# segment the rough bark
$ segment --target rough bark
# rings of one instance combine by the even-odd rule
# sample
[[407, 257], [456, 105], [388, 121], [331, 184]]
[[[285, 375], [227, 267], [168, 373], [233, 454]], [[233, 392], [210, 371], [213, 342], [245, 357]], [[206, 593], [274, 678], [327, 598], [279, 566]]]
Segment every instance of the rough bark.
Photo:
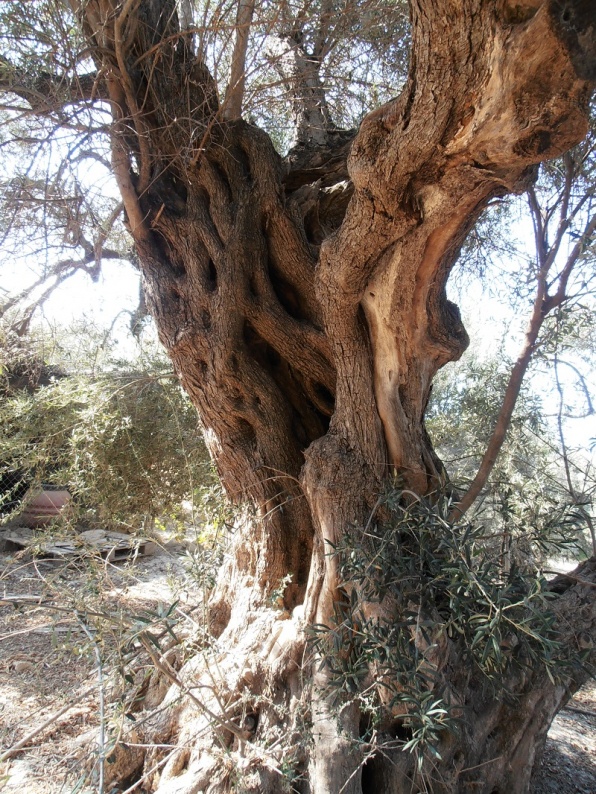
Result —
[[[536, 164], [569, 148], [585, 134], [590, 84], [596, 73], [596, 15], [591, 2], [488, 2], [484, 0], [411, 0], [413, 38], [410, 76], [400, 97], [365, 118], [347, 156], [351, 136], [338, 133], [303, 137], [303, 145], [283, 162], [264, 133], [241, 120], [227, 121], [219, 111], [216, 89], [204, 65], [193, 56], [189, 33], [179, 31], [174, 0], [90, 1], [76, 6], [114, 110], [113, 164], [142, 270], [147, 300], [162, 341], [201, 416], [207, 442], [229, 496], [255, 510], [239, 531], [210, 606], [215, 650], [187, 664], [178, 677], [183, 686], [199, 687], [210, 713], [175, 704], [179, 683], [166, 696], [172, 707], [146, 724], [147, 739], [172, 734], [182, 747], [151, 780], [159, 792], [229, 791], [241, 771], [245, 791], [280, 791], [282, 755], [290, 756], [299, 775], [294, 791], [326, 792], [524, 792], [551, 718], [583, 677], [581, 670], [569, 676], [565, 687], [552, 685], [540, 669], [517, 673], [507, 683], [517, 698], [512, 706], [489, 694], [446, 642], [440, 665], [443, 682], [461, 708], [464, 729], [459, 737], [445, 736], [438, 759], [416, 774], [411, 757], [390, 746], [377, 752], [357, 743], [362, 722], [356, 701], [338, 714], [324, 693], [325, 672], [305, 655], [305, 624], [329, 622], [340, 593], [335, 560], [327, 552], [348, 527], [364, 526], [384, 480], [397, 473], [412, 492], [425, 495], [444, 475], [424, 429], [424, 412], [436, 370], [460, 356], [468, 342], [457, 308], [445, 299], [445, 284], [466, 233], [491, 198], [525, 188]], [[575, 638], [579, 602], [588, 607], [579, 630], [594, 637], [593, 591], [588, 585], [567, 583], [557, 605], [561, 630]], [[281, 611], [268, 605], [269, 596], [289, 573]], [[300, 725], [312, 724], [311, 752]], [[594, 580], [593, 564], [581, 576]]]

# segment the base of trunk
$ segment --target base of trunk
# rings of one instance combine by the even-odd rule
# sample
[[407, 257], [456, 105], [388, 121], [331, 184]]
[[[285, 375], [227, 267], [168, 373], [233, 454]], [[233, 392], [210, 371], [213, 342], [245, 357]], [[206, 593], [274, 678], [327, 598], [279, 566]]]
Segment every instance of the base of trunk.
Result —
[[226, 627], [217, 639], [195, 650], [179, 670], [174, 649], [158, 659], [131, 736], [123, 733], [122, 742], [157, 745], [143, 756], [121, 742], [104, 768], [110, 782], [142, 780], [144, 788], [162, 794], [220, 794], [224, 792], [320, 794], [469, 794], [527, 794], [553, 717], [588, 676], [588, 664], [593, 663], [596, 611], [593, 597], [596, 566], [595, 558], [553, 584], [558, 596], [552, 609], [563, 641], [584, 649], [585, 665], [566, 669], [559, 682], [553, 684], [543, 667], [516, 669], [492, 686], [467, 667], [445, 664], [442, 670], [458, 720], [454, 730], [439, 732], [434, 748], [404, 749], [412, 738], [412, 727], [405, 716], [373, 708], [366, 687], [341, 703], [329, 693], [328, 668], [313, 649], [311, 630], [305, 625], [301, 606], [290, 613], [270, 604], [247, 578], [237, 590]]

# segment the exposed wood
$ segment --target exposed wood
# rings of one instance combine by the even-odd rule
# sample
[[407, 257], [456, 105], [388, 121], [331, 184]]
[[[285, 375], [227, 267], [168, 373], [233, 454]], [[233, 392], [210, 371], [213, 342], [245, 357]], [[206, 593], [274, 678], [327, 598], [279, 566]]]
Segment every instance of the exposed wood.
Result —
[[40, 554], [52, 557], [78, 556], [86, 554], [98, 554], [107, 561], [111, 562], [129, 559], [133, 557], [152, 555], [155, 551], [155, 543], [146, 539], [138, 538], [122, 533], [102, 530], [90, 530], [69, 538], [52, 538], [28, 528], [22, 527], [9, 528], [0, 535], [3, 540], [20, 548], [29, 548], [38, 550]]

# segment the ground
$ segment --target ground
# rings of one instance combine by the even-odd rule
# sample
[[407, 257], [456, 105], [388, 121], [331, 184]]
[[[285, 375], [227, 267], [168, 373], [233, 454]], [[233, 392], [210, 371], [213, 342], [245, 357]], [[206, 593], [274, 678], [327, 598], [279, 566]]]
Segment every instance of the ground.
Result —
[[[198, 571], [187, 544], [163, 539], [154, 555], [111, 564], [99, 558], [65, 562], [61, 560], [37, 560], [28, 552], [0, 551], [0, 620], [0, 755], [50, 719], [49, 723], [39, 734], [32, 736], [23, 749], [0, 765], [0, 789], [7, 794], [50, 794], [97, 791], [97, 782], [90, 787], [85, 778], [94, 767], [87, 750], [99, 734], [98, 668], [95, 647], [113, 658], [131, 635], [130, 619], [119, 621], [119, 614], [159, 622], [159, 613], [176, 604], [173, 611], [182, 626], [194, 624]], [[593, 794], [596, 790], [596, 682], [586, 685], [552, 724], [542, 768], [532, 794]], [[122, 786], [115, 791], [142, 794], [144, 789], [133, 784]], [[87, 615], [86, 610], [112, 616], [112, 624]], [[106, 700], [111, 691], [106, 683]]]
[[539, 776], [534, 785], [533, 794], [594, 794], [596, 790], [596, 683], [592, 680], [580, 690], [566, 709], [560, 712], [551, 726]]

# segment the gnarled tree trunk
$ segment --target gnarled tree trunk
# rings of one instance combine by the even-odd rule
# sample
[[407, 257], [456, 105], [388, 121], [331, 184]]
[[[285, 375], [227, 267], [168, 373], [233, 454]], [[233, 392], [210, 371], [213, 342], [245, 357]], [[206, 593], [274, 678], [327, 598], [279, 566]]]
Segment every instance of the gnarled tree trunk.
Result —
[[[433, 376], [445, 363], [458, 359], [469, 342], [456, 307], [445, 298], [445, 284], [464, 237], [491, 198], [524, 188], [540, 161], [559, 154], [584, 136], [591, 80], [596, 74], [596, 13], [591, 0], [411, 0], [413, 42], [409, 80], [398, 98], [366, 117], [356, 135], [321, 129], [283, 161], [264, 132], [221, 111], [212, 79], [191, 48], [191, 34], [178, 29], [175, 0], [75, 3], [113, 108], [113, 164], [138, 254], [148, 302], [162, 341], [201, 416], [211, 454], [230, 497], [255, 508], [238, 532], [210, 604], [215, 648], [185, 665], [178, 677], [197, 696], [179, 703], [176, 685], [165, 698], [172, 704], [144, 726], [146, 741], [169, 736], [181, 747], [150, 779], [158, 792], [282, 791], [291, 790], [327, 794], [362, 792], [525, 792], [552, 717], [581, 679], [581, 671], [555, 686], [541, 669], [512, 673], [506, 687], [517, 697], [511, 704], [489, 695], [446, 639], [439, 667], [461, 714], [461, 732], [441, 738], [440, 755], [417, 769], [412, 756], [400, 750], [386, 725], [386, 747], [359, 741], [364, 720], [356, 698], [338, 710], [325, 694], [326, 670], [308, 652], [305, 627], [330, 622], [342, 592], [335, 558], [328, 553], [349, 527], [365, 526], [385, 480], [397, 474], [412, 493], [424, 496], [444, 480], [423, 424]], [[594, 637], [593, 591], [589, 583], [562, 581], [555, 609], [564, 638], [571, 644], [579, 631]], [[271, 595], [290, 574], [281, 605], [271, 605]], [[158, 754], [146, 759], [145, 771], [158, 764]], [[579, 578], [595, 579], [593, 564]]]

